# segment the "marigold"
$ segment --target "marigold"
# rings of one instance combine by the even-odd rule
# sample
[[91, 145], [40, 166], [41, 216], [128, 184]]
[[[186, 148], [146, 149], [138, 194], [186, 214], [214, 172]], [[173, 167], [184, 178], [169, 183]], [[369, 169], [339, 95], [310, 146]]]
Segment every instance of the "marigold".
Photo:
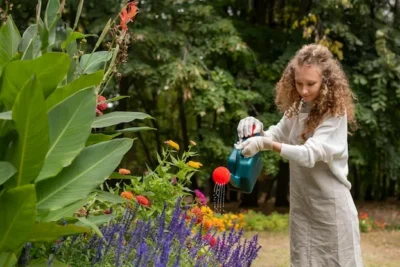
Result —
[[212, 217], [213, 216], [213, 212], [210, 207], [206, 206], [202, 206], [201, 209], [201, 213], [206, 216], [208, 217]]
[[192, 140], [190, 140], [190, 142], [192, 146], [196, 146], [198, 144]]
[[133, 193], [129, 191], [123, 191], [120, 196], [123, 198], [130, 200], [134, 199], [133, 198]]
[[190, 161], [187, 163], [188, 166], [193, 168], [198, 169], [202, 166], [203, 166], [200, 162]]
[[131, 174], [130, 170], [122, 168], [118, 170], [119, 174], [123, 175], [127, 175]]
[[213, 225], [212, 221], [208, 219], [204, 219], [203, 222], [203, 229], [206, 230], [210, 229]]
[[135, 197], [137, 198], [136, 199], [140, 205], [141, 204], [143, 206], [148, 207], [150, 205], [150, 201], [145, 197], [140, 195]]
[[171, 140], [168, 140], [163, 143], [170, 145], [169, 146], [171, 147], [177, 151], [179, 151], [180, 148], [178, 144], [175, 142]]

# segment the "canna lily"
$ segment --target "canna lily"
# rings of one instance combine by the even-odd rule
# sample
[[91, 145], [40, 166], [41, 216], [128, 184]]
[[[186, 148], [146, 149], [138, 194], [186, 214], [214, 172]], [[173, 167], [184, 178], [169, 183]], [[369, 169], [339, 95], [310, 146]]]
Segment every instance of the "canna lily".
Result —
[[128, 29], [127, 25], [129, 22], [133, 22], [133, 20], [135, 17], [138, 11], [137, 2], [130, 2], [121, 12], [119, 16], [120, 16], [120, 25], [123, 31], [127, 31]]

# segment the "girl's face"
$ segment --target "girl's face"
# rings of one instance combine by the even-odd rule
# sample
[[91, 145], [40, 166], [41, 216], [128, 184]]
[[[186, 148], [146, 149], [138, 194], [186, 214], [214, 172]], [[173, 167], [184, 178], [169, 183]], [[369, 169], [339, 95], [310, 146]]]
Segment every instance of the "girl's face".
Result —
[[305, 102], [311, 102], [315, 100], [319, 94], [322, 82], [322, 76], [320, 68], [314, 65], [308, 65], [304, 64], [303, 66], [297, 66], [295, 69], [295, 80], [296, 88], [298, 92], [301, 96]]

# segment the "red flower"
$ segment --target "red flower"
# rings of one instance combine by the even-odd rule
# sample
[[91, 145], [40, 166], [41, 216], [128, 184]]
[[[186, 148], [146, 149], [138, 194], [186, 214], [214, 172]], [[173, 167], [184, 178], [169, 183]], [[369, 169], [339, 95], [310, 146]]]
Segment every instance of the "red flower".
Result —
[[104, 213], [107, 214], [111, 214], [111, 211], [109, 210], [105, 210]]
[[369, 218], [368, 213], [364, 212], [360, 212], [359, 217], [359, 219], [363, 220], [368, 218], [368, 216]]
[[130, 22], [132, 22], [138, 11], [137, 2], [130, 2], [121, 12], [119, 16], [120, 16], [120, 25], [123, 31], [127, 31], [128, 29], [127, 24]]
[[106, 102], [107, 99], [103, 96], [99, 95], [97, 99], [97, 109], [100, 111], [105, 111], [103, 110], [107, 109], [108, 106]]
[[148, 207], [150, 203], [148, 199], [146, 197], [142, 196], [138, 195], [140, 196], [136, 196], [136, 201], [137, 199], [138, 203], [146, 207]]
[[208, 234], [203, 238], [209, 243], [211, 247], [214, 247], [217, 243], [217, 242], [216, 238], [211, 235], [212, 234]]

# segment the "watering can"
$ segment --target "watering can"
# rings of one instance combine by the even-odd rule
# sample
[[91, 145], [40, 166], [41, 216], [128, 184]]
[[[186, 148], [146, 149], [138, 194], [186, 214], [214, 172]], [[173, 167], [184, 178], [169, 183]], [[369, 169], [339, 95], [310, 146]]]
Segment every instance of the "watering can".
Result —
[[[257, 179], [261, 173], [262, 167], [262, 159], [260, 151], [252, 157], [246, 158], [241, 154], [242, 150], [234, 147], [228, 158], [227, 167], [230, 173], [230, 183], [233, 187], [232, 190], [238, 191], [249, 194], [252, 192], [256, 183]], [[253, 136], [258, 136], [261, 134], [253, 134]], [[253, 126], [253, 132], [255, 127]]]

